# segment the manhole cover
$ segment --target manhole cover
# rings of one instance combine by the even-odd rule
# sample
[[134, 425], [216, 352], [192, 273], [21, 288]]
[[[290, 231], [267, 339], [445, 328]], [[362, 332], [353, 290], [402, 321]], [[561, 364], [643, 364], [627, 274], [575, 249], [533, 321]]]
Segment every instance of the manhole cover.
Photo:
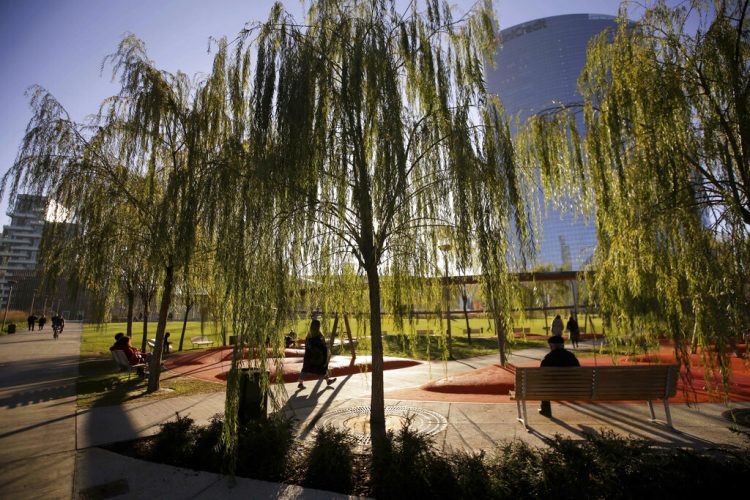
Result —
[[734, 409], [726, 411], [722, 415], [723, 417], [731, 422], [741, 426], [750, 428], [750, 409]]
[[[410, 428], [425, 434], [433, 435], [447, 428], [447, 420], [439, 413], [421, 408], [402, 406], [385, 406], [386, 430], [396, 432], [402, 428], [404, 424], [410, 421]], [[320, 418], [317, 424], [321, 426], [329, 424], [348, 430], [355, 439], [362, 444], [370, 443], [370, 406], [360, 406], [328, 412]]]

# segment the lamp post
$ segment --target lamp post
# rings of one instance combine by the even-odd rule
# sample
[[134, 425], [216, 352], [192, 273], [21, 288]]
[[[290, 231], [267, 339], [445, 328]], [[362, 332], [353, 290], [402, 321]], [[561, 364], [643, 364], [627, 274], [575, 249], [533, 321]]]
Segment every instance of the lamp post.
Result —
[[448, 354], [450, 359], [453, 359], [452, 350], [452, 337], [451, 324], [450, 303], [450, 299], [448, 277], [448, 252], [452, 249], [451, 245], [446, 243], [439, 246], [439, 249], [443, 252], [444, 260], [444, 299], [446, 308], [447, 324], [446, 336], [447, 342]]
[[13, 286], [18, 283], [14, 280], [8, 280], [7, 283], [9, 286], [9, 292], [4, 315], [3, 319], [2, 326], [0, 329], [0, 331], [4, 331], [6, 322], [10, 303], [11, 302], [13, 287]]

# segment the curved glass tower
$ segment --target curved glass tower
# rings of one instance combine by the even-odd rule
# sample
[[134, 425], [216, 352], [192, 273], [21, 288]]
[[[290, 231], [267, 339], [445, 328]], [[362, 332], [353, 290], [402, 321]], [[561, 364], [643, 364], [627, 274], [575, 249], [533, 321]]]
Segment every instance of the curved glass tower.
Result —
[[[538, 19], [501, 30], [501, 46], [496, 54], [497, 68], [488, 68], [486, 78], [489, 92], [499, 95], [510, 116], [519, 116], [522, 122], [529, 116], [560, 103], [567, 104], [581, 102], [582, 98], [577, 91], [577, 79], [585, 64], [587, 44], [591, 38], [605, 29], [617, 27], [614, 16], [587, 14], [571, 14]], [[551, 265], [554, 269], [571, 270], [580, 270], [591, 257], [596, 243], [595, 227], [592, 221], [587, 224], [581, 220], [575, 221], [572, 215], [550, 208], [541, 216], [541, 233], [538, 237], [537, 257], [535, 263]]]

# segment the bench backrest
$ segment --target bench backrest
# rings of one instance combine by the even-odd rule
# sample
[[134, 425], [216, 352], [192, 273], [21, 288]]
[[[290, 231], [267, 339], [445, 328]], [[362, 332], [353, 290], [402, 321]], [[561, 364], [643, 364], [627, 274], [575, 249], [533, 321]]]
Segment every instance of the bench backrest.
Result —
[[195, 336], [197, 337], [192, 337], [190, 338], [191, 342], [203, 342], [211, 340], [206, 336]]
[[516, 368], [516, 399], [569, 400], [588, 400], [599, 401], [667, 399], [675, 395], [679, 371], [677, 365], [650, 365], [646, 366], [613, 366], [556, 368], [550, 367]]
[[130, 365], [126, 353], [120, 350], [113, 350], [109, 352], [111, 352], [114, 360], [119, 367], [124, 368], [130, 368]]

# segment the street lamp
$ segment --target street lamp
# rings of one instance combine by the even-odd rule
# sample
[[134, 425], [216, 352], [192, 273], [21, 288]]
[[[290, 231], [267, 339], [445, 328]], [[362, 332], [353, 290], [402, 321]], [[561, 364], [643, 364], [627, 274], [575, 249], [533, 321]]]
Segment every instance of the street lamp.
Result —
[[17, 284], [17, 281], [13, 280], [8, 280], [7, 283], [9, 286], [9, 292], [2, 324], [0, 331], [4, 331], [7, 318], [8, 311], [12, 296], [13, 286]]
[[452, 350], [452, 339], [451, 324], [450, 303], [450, 299], [448, 277], [448, 253], [452, 248], [450, 244], [445, 243], [439, 246], [439, 249], [443, 252], [444, 260], [444, 297], [446, 309], [447, 323], [447, 329], [446, 333], [449, 358], [453, 359]]

